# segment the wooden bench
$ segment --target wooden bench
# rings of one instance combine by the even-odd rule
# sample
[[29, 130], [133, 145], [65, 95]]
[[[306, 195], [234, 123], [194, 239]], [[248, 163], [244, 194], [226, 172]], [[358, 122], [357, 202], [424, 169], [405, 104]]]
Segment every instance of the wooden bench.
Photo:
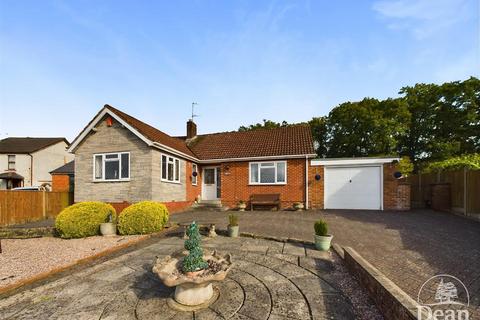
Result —
[[252, 194], [250, 198], [250, 208], [252, 212], [253, 210], [253, 206], [256, 205], [272, 205], [276, 206], [278, 210], [280, 210], [281, 202], [280, 198], [280, 194]]

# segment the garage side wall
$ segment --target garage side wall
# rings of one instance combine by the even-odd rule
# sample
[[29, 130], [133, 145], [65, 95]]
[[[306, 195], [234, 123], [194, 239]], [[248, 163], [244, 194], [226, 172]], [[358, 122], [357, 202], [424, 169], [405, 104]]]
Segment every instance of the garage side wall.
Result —
[[410, 184], [405, 183], [403, 179], [396, 179], [393, 174], [399, 169], [393, 164], [383, 164], [383, 182], [384, 180], [383, 192], [384, 210], [399, 210], [401, 211], [410, 210], [411, 206], [410, 192], [411, 192]]
[[[324, 166], [315, 166], [309, 165], [309, 174], [308, 178], [309, 184], [308, 182], [309, 190], [309, 208], [316, 209], [324, 209]], [[317, 175], [319, 175], [320, 180], [316, 180]]]

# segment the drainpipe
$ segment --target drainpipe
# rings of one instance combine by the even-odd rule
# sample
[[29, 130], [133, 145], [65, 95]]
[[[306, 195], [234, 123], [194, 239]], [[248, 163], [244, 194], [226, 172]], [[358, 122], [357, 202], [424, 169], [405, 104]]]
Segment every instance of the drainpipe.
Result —
[[305, 191], [306, 189], [305, 198], [305, 209], [307, 209], [309, 208], [308, 203], [308, 169], [308, 156], [305, 156], [305, 166], [306, 164], [305, 173], [306, 174], [305, 181]]
[[28, 155], [29, 155], [31, 159], [30, 164], [30, 186], [33, 186], [33, 155], [29, 153]]

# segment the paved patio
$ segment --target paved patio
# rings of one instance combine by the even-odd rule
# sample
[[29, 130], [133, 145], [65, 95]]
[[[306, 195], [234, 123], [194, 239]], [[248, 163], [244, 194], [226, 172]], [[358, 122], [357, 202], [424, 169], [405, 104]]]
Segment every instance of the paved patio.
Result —
[[[313, 222], [322, 216], [329, 223], [330, 231], [334, 236], [334, 241], [343, 246], [351, 246], [416, 300], [420, 288], [425, 281], [437, 274], [449, 274], [458, 277], [468, 288], [470, 295], [470, 303], [476, 317], [480, 317], [480, 223], [450, 214], [424, 210], [405, 212], [394, 212], [329, 210], [301, 212], [283, 211], [279, 212], [269, 211], [240, 212], [240, 231], [280, 237], [288, 237], [313, 240]], [[171, 215], [171, 221], [186, 222], [195, 220], [201, 223], [215, 222], [219, 229], [226, 228], [228, 212], [195, 211]]]
[[[221, 252], [231, 252], [235, 265], [227, 279], [216, 285], [220, 291], [220, 297], [209, 308], [193, 312], [177, 312], [166, 304], [174, 289], [163, 286], [151, 271], [155, 256], [165, 256], [183, 248], [183, 239], [175, 236], [157, 240], [130, 252], [48, 281], [38, 286], [24, 290], [0, 300], [0, 319], [198, 319], [350, 319], [359, 318], [368, 319], [381, 318], [377, 310], [362, 290], [330, 253], [319, 252], [310, 247], [256, 239], [218, 237], [204, 240], [202, 245], [206, 250], [214, 248]], [[352, 301], [343, 294], [345, 282], [358, 287], [351, 290]]]

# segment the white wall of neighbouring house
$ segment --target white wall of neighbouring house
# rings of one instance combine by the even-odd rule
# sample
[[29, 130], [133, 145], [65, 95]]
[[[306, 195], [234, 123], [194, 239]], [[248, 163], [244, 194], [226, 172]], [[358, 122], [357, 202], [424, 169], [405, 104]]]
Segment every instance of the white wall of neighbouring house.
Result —
[[63, 141], [62, 141], [48, 147], [32, 153], [33, 157], [33, 186], [38, 186], [44, 183], [51, 183], [52, 179], [50, 172], [59, 167], [74, 159], [74, 155], [66, 151], [68, 145]]
[[[15, 154], [15, 172], [20, 175], [24, 177], [24, 186], [31, 186], [30, 173], [31, 161], [31, 157], [27, 154]], [[8, 171], [8, 154], [0, 154], [0, 173]], [[0, 179], [0, 189], [2, 190], [6, 189], [7, 185], [6, 184], [6, 180]]]

